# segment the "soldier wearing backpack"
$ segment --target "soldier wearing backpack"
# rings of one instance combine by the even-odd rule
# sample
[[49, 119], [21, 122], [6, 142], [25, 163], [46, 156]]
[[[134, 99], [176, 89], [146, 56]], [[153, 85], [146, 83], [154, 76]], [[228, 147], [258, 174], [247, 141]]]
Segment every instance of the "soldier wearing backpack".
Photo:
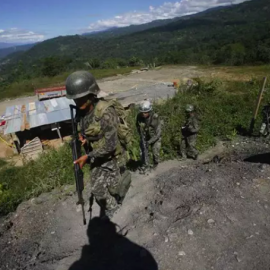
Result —
[[129, 187], [131, 180], [131, 176], [125, 165], [126, 146], [130, 139], [130, 131], [125, 120], [125, 109], [115, 100], [106, 100], [99, 98], [100, 89], [95, 79], [92, 74], [86, 71], [78, 71], [70, 74], [66, 81], [66, 88], [67, 98], [73, 99], [78, 109], [77, 116], [80, 120], [79, 121], [78, 129], [81, 133], [80, 138], [82, 145], [87, 145], [90, 150], [87, 154], [82, 156], [74, 162], [82, 168], [86, 163], [90, 163], [91, 171], [91, 191], [100, 207], [105, 209], [107, 215], [111, 215], [122, 201]]
[[161, 140], [162, 122], [159, 117], [157, 113], [153, 112], [151, 101], [145, 100], [140, 104], [139, 113], [137, 116], [136, 124], [138, 132], [140, 136], [140, 145], [142, 154], [143, 168], [143, 172], [149, 170], [150, 166], [149, 159], [149, 155], [148, 151], [150, 146], [152, 150], [153, 158], [153, 168], [156, 168], [158, 166], [160, 159]]
[[197, 160], [198, 156], [198, 151], [196, 147], [197, 135], [199, 131], [200, 127], [199, 126], [199, 121], [198, 117], [195, 112], [194, 107], [193, 105], [188, 104], [185, 109], [186, 115], [186, 120], [184, 126], [182, 127], [182, 131], [181, 152], [181, 159], [191, 158], [195, 160]]

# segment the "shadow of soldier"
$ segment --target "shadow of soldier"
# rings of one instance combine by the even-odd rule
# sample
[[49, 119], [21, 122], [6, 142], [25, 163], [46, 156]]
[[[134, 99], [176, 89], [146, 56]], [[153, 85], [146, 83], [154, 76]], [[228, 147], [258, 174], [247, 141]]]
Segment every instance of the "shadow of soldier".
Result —
[[251, 156], [245, 159], [244, 158], [244, 162], [256, 163], [269, 164], [270, 166], [270, 153], [262, 153], [264, 154], [259, 154]]
[[125, 236], [117, 232], [117, 225], [110, 221], [108, 217], [100, 214], [100, 217], [96, 217], [90, 220], [87, 231], [90, 244], [83, 247], [80, 260], [74, 262], [68, 270], [142, 270], [158, 270], [158, 266], [151, 253], [144, 248], [128, 240]]

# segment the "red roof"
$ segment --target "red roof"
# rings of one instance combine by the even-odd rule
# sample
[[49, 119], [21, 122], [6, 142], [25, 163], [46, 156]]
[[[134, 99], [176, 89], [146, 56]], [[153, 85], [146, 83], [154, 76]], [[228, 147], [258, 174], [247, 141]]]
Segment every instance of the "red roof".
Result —
[[67, 88], [64, 86], [58, 86], [56, 87], [43, 88], [37, 89], [36, 88], [35, 93], [46, 92], [57, 91], [61, 90], [65, 90]]

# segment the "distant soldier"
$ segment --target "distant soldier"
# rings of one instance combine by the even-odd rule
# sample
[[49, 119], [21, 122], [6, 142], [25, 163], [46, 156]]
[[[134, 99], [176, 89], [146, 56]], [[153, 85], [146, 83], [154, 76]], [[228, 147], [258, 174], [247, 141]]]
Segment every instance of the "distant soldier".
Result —
[[195, 113], [193, 105], [187, 105], [185, 110], [186, 112], [186, 121], [183, 127], [182, 128], [182, 133], [181, 152], [182, 158], [191, 158], [195, 160], [198, 158], [198, 151], [196, 147], [197, 134], [199, 130], [199, 122]]
[[268, 137], [270, 133], [270, 125], [269, 127], [270, 121], [270, 104], [268, 101], [268, 104], [264, 105], [262, 111], [262, 122], [260, 130], [260, 135], [264, 137]]
[[70, 74], [66, 81], [66, 86], [67, 98], [74, 100], [78, 109], [78, 113], [80, 117], [79, 128], [81, 132], [80, 139], [83, 145], [87, 145], [89, 150], [87, 154], [80, 157], [76, 162], [81, 168], [89, 161], [91, 168], [91, 181], [92, 187], [91, 191], [100, 207], [105, 209], [107, 215], [112, 215], [119, 202], [116, 197], [112, 194], [111, 190], [116, 190], [118, 186], [119, 180], [125, 172], [125, 166], [120, 170], [119, 160], [124, 151], [118, 137], [119, 119], [115, 107], [111, 106], [109, 102], [99, 98], [100, 89], [95, 79], [92, 74], [86, 71], [78, 71]]
[[148, 150], [150, 145], [151, 146], [153, 157], [153, 168], [156, 168], [160, 161], [160, 157], [161, 139], [162, 124], [158, 114], [153, 112], [151, 101], [146, 100], [141, 103], [139, 108], [140, 112], [137, 116], [136, 124], [138, 132], [140, 136], [140, 146], [142, 154], [143, 171], [150, 170], [149, 154]]

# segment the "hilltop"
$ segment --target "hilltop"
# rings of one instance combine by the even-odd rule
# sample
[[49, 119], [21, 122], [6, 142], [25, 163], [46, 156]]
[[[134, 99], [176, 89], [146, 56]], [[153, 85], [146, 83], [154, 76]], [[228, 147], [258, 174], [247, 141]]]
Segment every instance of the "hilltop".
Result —
[[84, 33], [83, 35], [90, 38], [110, 38], [119, 37], [125, 35], [129, 35], [134, 33], [143, 31], [158, 27], [163, 26], [175, 21], [179, 20], [179, 17], [178, 17], [171, 19], [155, 20], [149, 23], [142, 24], [138, 25], [132, 25], [125, 27], [114, 27], [103, 31], [88, 33]]

